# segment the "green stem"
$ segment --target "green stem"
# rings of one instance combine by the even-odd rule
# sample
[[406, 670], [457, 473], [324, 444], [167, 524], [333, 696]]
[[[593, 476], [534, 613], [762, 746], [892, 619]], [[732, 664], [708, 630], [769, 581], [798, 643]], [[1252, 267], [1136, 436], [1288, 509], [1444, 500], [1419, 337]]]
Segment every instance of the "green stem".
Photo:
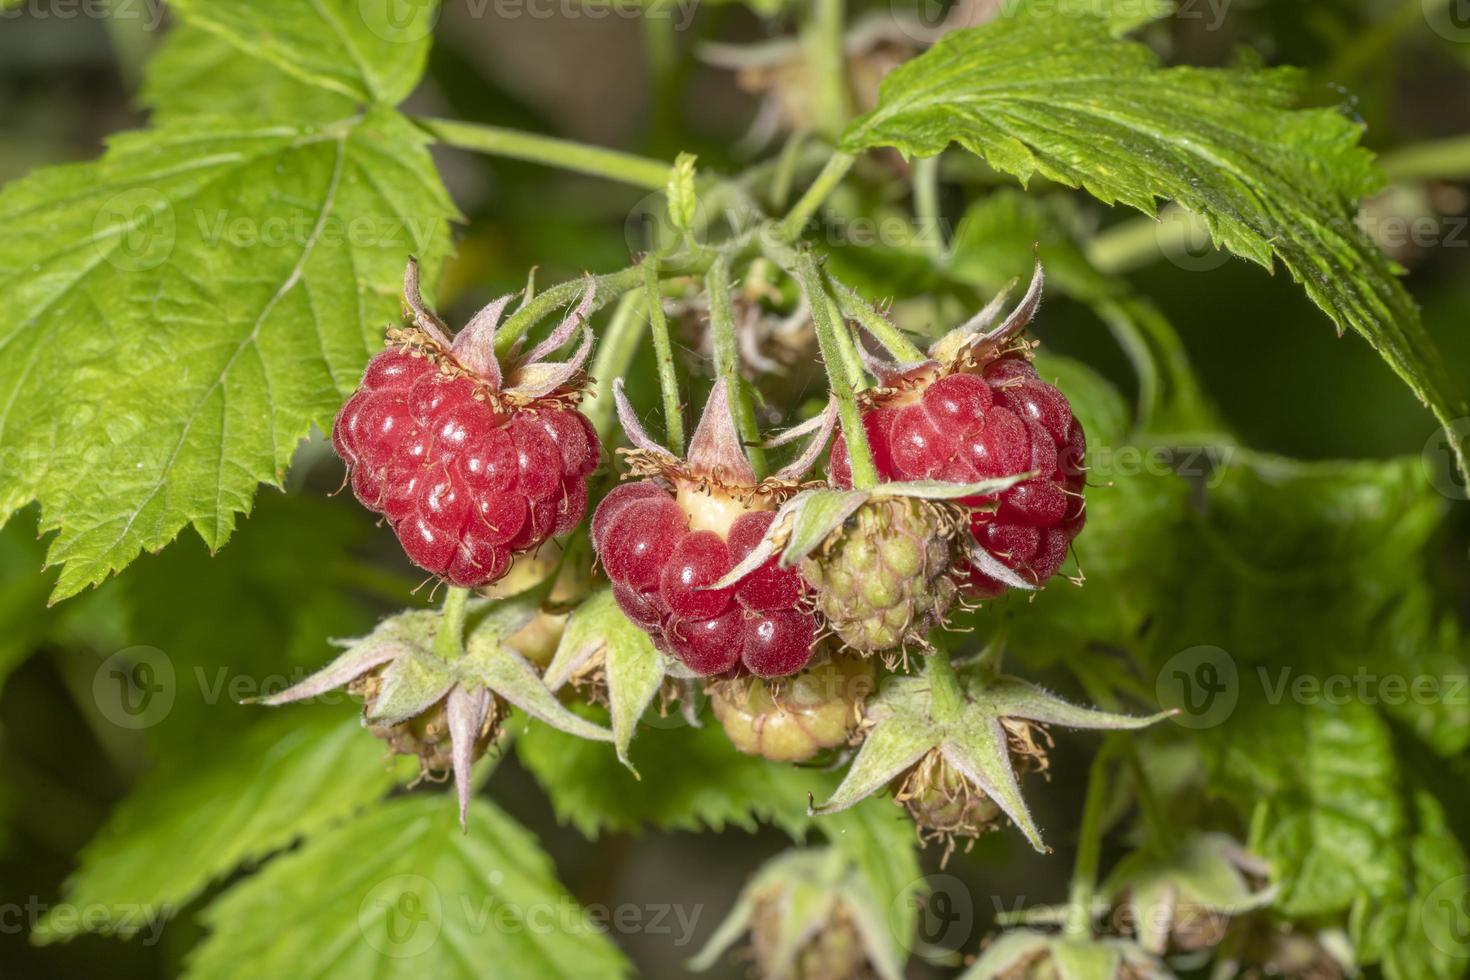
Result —
[[1125, 757], [1134, 774], [1138, 799], [1151, 840], [1159, 851], [1166, 852], [1172, 847], [1173, 832], [1166, 812], [1143, 766], [1142, 758], [1134, 741], [1125, 737], [1120, 739]]
[[855, 340], [830, 293], [823, 293], [828, 309], [828, 315], [836, 329], [836, 338], [841, 351], [844, 365], [848, 380], [855, 392], [860, 391], [866, 386], [865, 368]]
[[646, 188], [661, 190], [666, 186], [670, 165], [664, 162], [572, 141], [483, 124], [436, 118], [419, 118], [415, 121], [439, 142], [452, 147], [559, 168]]
[[666, 446], [677, 456], [682, 456], [684, 451], [684, 437], [682, 409], [668, 323], [663, 306], [656, 257], [651, 257], [644, 262], [644, 293], [657, 365], [664, 412]]
[[1079, 835], [1079, 843], [1072, 877], [1064, 935], [1075, 940], [1086, 940], [1092, 937], [1091, 907], [1095, 897], [1100, 859], [1102, 828], [1106, 799], [1107, 772], [1114, 743], [1106, 741], [1092, 762]]
[[814, 0], [809, 23], [803, 36], [811, 77], [813, 81], [816, 116], [825, 134], [834, 140], [840, 134], [850, 114], [844, 42], [845, 0]]
[[638, 308], [644, 293], [630, 290], [621, 297], [609, 323], [599, 339], [597, 354], [591, 368], [591, 374], [596, 380], [596, 388], [583, 411], [602, 440], [606, 441], [611, 435], [616, 423], [615, 401], [612, 392], [613, 380], [627, 373], [642, 338], [644, 319], [638, 315]]
[[728, 388], [727, 395], [749, 458], [758, 478], [764, 477], [767, 471], [764, 450], [760, 447], [761, 437], [749, 388], [740, 376], [738, 346], [735, 332], [734, 311], [729, 290], [730, 266], [727, 258], [721, 255], [706, 274], [705, 281], [713, 343], [714, 361], [717, 375], [725, 379]]
[[879, 313], [854, 290], [844, 284], [833, 282], [834, 292], [843, 315], [855, 320], [901, 363], [914, 363], [925, 359], [925, 353], [908, 339], [891, 321]]
[[947, 251], [938, 198], [939, 170], [940, 157], [936, 156], [918, 159], [913, 166], [913, 184], [914, 208], [919, 227], [920, 244], [936, 259], [943, 260]]
[[1411, 145], [1384, 153], [1378, 161], [1391, 180], [1400, 181], [1425, 180], [1439, 180], [1456, 181], [1470, 179], [1470, 134], [1442, 140]]
[[936, 724], [956, 719], [962, 714], [965, 700], [963, 691], [951, 661], [949, 652], [943, 645], [935, 645], [925, 656], [924, 672], [930, 686], [931, 714]]
[[807, 130], [796, 130], [788, 137], [776, 162], [767, 196], [772, 208], [778, 210], [785, 207], [802, 158], [801, 152], [807, 136]]
[[[586, 278], [567, 281], [540, 292], [534, 298], [512, 314], [501, 327], [496, 337], [496, 352], [503, 355], [539, 320], [559, 307], [568, 305], [579, 297], [586, 288]], [[593, 277], [597, 292], [593, 310], [599, 309], [629, 290], [642, 285], [643, 272], [635, 265], [616, 272]]]
[[467, 604], [470, 593], [469, 588], [449, 587], [442, 604], [442, 616], [438, 631], [435, 637], [434, 652], [441, 660], [452, 661], [462, 655], [464, 648], [464, 632]]
[[782, 221], [778, 229], [778, 235], [784, 241], [794, 241], [800, 236], [804, 227], [812, 218], [825, 200], [840, 183], [856, 160], [853, 155], [838, 151], [834, 152], [814, 181]]
[[833, 321], [821, 275], [810, 253], [803, 250], [795, 258], [796, 273], [810, 305], [831, 394], [837, 403], [839, 418], [846, 443], [854, 488], [867, 490], [877, 485], [879, 481], [854, 391], [843, 364], [836, 325]]

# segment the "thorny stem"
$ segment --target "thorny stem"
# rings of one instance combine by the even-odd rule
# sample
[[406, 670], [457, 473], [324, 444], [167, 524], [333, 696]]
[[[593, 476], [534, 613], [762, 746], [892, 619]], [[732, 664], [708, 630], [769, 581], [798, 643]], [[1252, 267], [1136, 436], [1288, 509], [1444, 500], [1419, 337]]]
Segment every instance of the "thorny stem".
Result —
[[683, 418], [668, 323], [663, 306], [658, 274], [657, 257], [651, 257], [644, 262], [644, 296], [657, 365], [664, 412], [665, 444], [675, 455], [682, 456], [684, 445]]
[[778, 229], [779, 237], [784, 241], [793, 241], [799, 237], [803, 229], [830, 194], [840, 183], [854, 163], [856, 158], [850, 154], [839, 151], [833, 154], [807, 190], [783, 219]]
[[434, 653], [441, 659], [447, 661], [455, 660], [462, 655], [464, 647], [464, 633], [467, 603], [471, 589], [460, 587], [449, 587], [443, 600], [440, 626], [435, 636]]
[[[586, 288], [586, 279], [573, 279], [544, 290], [506, 319], [496, 338], [497, 354], [504, 354], [538, 321], [559, 307], [569, 305], [579, 297]], [[597, 291], [594, 309], [600, 308], [629, 290], [642, 284], [643, 272], [635, 265], [615, 272], [594, 277]]]
[[622, 152], [591, 146], [577, 142], [476, 123], [434, 118], [417, 118], [418, 125], [443, 144], [461, 149], [530, 162], [604, 178], [626, 184], [658, 190], [666, 187], [670, 164]]
[[843, 315], [855, 320], [870, 334], [895, 358], [901, 363], [912, 363], [924, 360], [926, 355], [914, 344], [886, 317], [882, 315], [852, 289], [844, 284], [834, 282], [834, 292]]
[[803, 251], [797, 254], [795, 261], [797, 276], [806, 294], [815, 326], [820, 350], [828, 378], [830, 391], [837, 404], [839, 417], [847, 448], [853, 484], [856, 489], [869, 489], [877, 485], [879, 481], [854, 391], [843, 364], [836, 325], [833, 321], [821, 275], [810, 253]]
[[1108, 769], [1116, 743], [1108, 739], [1096, 755], [1091, 766], [1082, 819], [1079, 831], [1079, 843], [1072, 877], [1064, 935], [1075, 940], [1090, 940], [1092, 931], [1091, 908], [1096, 891], [1101, 845], [1102, 824], [1106, 801], [1106, 789]]
[[761, 437], [749, 388], [740, 375], [737, 337], [735, 333], [734, 312], [729, 290], [730, 265], [726, 257], [720, 256], [711, 267], [705, 278], [716, 373], [726, 380], [732, 410], [751, 464], [758, 478], [764, 477], [767, 471], [764, 450], [760, 447]]
[[837, 341], [842, 353], [844, 366], [849, 382], [857, 392], [865, 387], [864, 366], [857, 347], [857, 343], [840, 313], [836, 303], [829, 293], [824, 293], [824, 300], [828, 308], [828, 314], [836, 329]]
[[643, 292], [631, 291], [622, 296], [606, 328], [601, 334], [596, 357], [591, 368], [591, 374], [596, 380], [596, 387], [583, 412], [592, 423], [600, 439], [607, 440], [611, 434], [616, 420], [615, 402], [612, 396], [612, 382], [627, 372], [642, 338], [642, 328], [645, 322], [638, 314]]

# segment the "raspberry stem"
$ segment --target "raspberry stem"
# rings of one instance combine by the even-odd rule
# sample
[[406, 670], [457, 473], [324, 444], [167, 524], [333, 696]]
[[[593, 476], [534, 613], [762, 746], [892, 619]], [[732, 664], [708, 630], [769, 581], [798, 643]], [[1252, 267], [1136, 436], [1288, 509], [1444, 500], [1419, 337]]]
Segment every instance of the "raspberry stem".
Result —
[[1102, 826], [1107, 795], [1105, 791], [1109, 764], [1118, 744], [1117, 740], [1110, 738], [1105, 741], [1092, 763], [1079, 833], [1078, 849], [1071, 882], [1064, 933], [1068, 938], [1087, 941], [1092, 939], [1091, 906], [1096, 892], [1101, 842]]
[[888, 318], [881, 314], [854, 290], [844, 284], [833, 281], [832, 287], [842, 314], [855, 320], [871, 335], [900, 363], [915, 363], [925, 359], [925, 353], [906, 338], [903, 334]]
[[763, 478], [767, 471], [764, 450], [760, 447], [761, 439], [749, 388], [740, 376], [738, 346], [735, 334], [734, 313], [729, 290], [730, 268], [728, 257], [720, 255], [705, 275], [716, 374], [726, 380], [732, 412], [737, 422], [747, 455], [758, 479]]
[[794, 241], [799, 237], [803, 229], [833, 190], [838, 186], [856, 160], [853, 155], [842, 152], [835, 152], [807, 190], [783, 219], [777, 230], [782, 241]]
[[[584, 293], [587, 287], [587, 279], [573, 279], [544, 290], [511, 315], [500, 328], [496, 336], [496, 354], [503, 355], [541, 319], [559, 307], [570, 304]], [[636, 265], [594, 278], [596, 293], [593, 310], [599, 309], [628, 291], [641, 285], [643, 278], [642, 270]]]
[[938, 199], [939, 155], [915, 160], [912, 174], [914, 210], [918, 223], [919, 243], [932, 257], [942, 262], [946, 256], [946, 247]]
[[623, 376], [629, 368], [641, 340], [643, 320], [639, 315], [639, 306], [644, 294], [640, 292], [628, 292], [621, 297], [610, 321], [600, 338], [597, 356], [591, 367], [591, 376], [597, 380], [596, 387], [583, 410], [601, 440], [608, 440], [616, 418], [615, 403], [612, 393], [613, 379]]
[[550, 166], [660, 191], [666, 186], [670, 164], [660, 161], [568, 140], [553, 138], [506, 128], [462, 121], [432, 118], [419, 118], [414, 121], [442, 144], [461, 149]]
[[443, 660], [450, 661], [456, 659], [463, 653], [466, 610], [470, 589], [461, 587], [450, 587], [447, 591], [441, 609], [441, 622], [435, 637], [434, 653]]
[[830, 391], [838, 406], [839, 419], [847, 446], [853, 486], [857, 489], [869, 489], [878, 485], [879, 479], [853, 388], [842, 362], [837, 330], [820, 273], [810, 253], [802, 250], [795, 258], [796, 272], [808, 299], [816, 329], [819, 346], [828, 377]]
[[930, 685], [931, 713], [936, 723], [944, 723], [958, 718], [963, 711], [965, 699], [947, 649], [937, 645], [925, 655], [925, 675]]
[[658, 258], [651, 254], [643, 263], [645, 300], [657, 365], [664, 411], [665, 443], [672, 453], [682, 456], [684, 445], [683, 418], [668, 323], [663, 306], [658, 274]]

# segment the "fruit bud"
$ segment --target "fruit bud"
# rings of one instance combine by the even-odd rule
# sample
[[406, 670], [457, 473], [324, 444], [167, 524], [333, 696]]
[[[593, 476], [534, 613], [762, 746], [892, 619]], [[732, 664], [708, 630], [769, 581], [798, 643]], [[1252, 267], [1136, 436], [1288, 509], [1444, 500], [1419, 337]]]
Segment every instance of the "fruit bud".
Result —
[[711, 704], [732, 743], [742, 752], [776, 761], [801, 762], [823, 750], [845, 744], [861, 719], [862, 705], [875, 687], [874, 671], [870, 660], [840, 656], [788, 678], [768, 681], [754, 676], [716, 682], [710, 686]]
[[[392, 724], [371, 721], [382, 690], [382, 668], [359, 676], [348, 684], [346, 691], [362, 700], [364, 724], [372, 735], [386, 743], [392, 754], [418, 757], [420, 764], [420, 778], [441, 782], [453, 769], [453, 751], [446, 697], [436, 702], [419, 714]], [[492, 697], [490, 707], [475, 737], [471, 753], [471, 762], [483, 756], [494, 736], [500, 717], [499, 706]]]
[[864, 654], [892, 651], [912, 643], [925, 645], [928, 632], [942, 624], [958, 590], [949, 576], [953, 526], [942, 506], [918, 499], [890, 497], [870, 499], [814, 554], [802, 561], [802, 573], [815, 590], [819, 610], [847, 647]]

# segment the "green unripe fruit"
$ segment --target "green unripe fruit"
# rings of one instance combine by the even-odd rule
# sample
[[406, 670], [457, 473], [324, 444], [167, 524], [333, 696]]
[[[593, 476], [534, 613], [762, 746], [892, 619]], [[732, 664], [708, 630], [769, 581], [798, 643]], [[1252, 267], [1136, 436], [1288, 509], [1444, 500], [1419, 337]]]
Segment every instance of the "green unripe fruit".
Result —
[[869, 980], [876, 976], [870, 966], [866, 950], [845, 906], [840, 901], [834, 904], [830, 918], [823, 928], [814, 932], [793, 955], [785, 946], [786, 932], [782, 922], [789, 913], [780, 900], [768, 899], [757, 903], [751, 922], [752, 950], [758, 977], [783, 977], [789, 980]]
[[823, 749], [844, 745], [861, 719], [861, 706], [875, 686], [872, 663], [855, 657], [836, 657], [791, 677], [772, 681], [751, 677], [717, 683], [711, 686], [711, 705], [731, 741], [740, 751], [777, 761], [796, 762], [806, 760]]
[[950, 573], [952, 527], [940, 508], [919, 499], [880, 498], [865, 503], [822, 547], [802, 563], [802, 572], [815, 591], [819, 610], [848, 648], [866, 654], [895, 650], [911, 643], [923, 645], [928, 632], [942, 624], [957, 592]]

